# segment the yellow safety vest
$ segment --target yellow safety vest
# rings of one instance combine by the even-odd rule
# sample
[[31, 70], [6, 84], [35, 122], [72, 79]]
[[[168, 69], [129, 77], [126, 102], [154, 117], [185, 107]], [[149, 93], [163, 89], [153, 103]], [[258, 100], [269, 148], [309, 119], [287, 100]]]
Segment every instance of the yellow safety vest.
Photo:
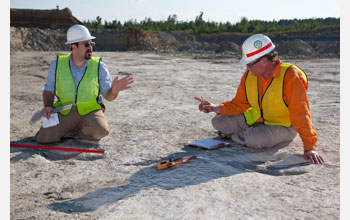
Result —
[[[71, 104], [77, 104], [78, 113], [81, 115], [85, 115], [95, 110], [101, 109], [101, 105], [97, 101], [99, 97], [99, 69], [100, 57], [92, 57], [89, 61], [89, 63], [81, 80], [78, 85], [77, 94], [76, 93], [76, 88], [72, 74], [70, 69], [69, 60], [69, 55], [64, 56], [58, 56], [57, 60], [56, 73], [55, 90], [55, 94], [59, 100], [54, 104], [54, 108], [65, 106]], [[59, 112], [64, 115], [68, 115], [71, 109], [70, 109]]]
[[281, 67], [279, 76], [277, 78], [273, 78], [270, 84], [266, 90], [262, 97], [261, 103], [259, 103], [258, 84], [257, 77], [252, 74], [251, 71], [248, 72], [246, 77], [245, 84], [246, 96], [248, 101], [251, 106], [249, 109], [244, 112], [246, 123], [250, 126], [254, 124], [262, 116], [265, 125], [279, 125], [287, 127], [291, 126], [290, 116], [287, 104], [284, 102], [283, 95], [284, 80], [285, 74], [290, 67], [292, 66], [301, 72], [303, 78], [307, 83], [307, 77], [303, 70], [296, 66], [291, 64], [285, 63], [280, 63]]

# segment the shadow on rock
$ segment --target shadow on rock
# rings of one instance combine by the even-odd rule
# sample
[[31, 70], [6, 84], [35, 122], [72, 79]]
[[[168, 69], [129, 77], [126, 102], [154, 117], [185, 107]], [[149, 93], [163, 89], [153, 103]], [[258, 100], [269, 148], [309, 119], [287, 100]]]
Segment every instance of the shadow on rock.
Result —
[[[264, 174], [276, 176], [295, 175], [299, 175], [307, 172], [299, 167], [310, 164], [303, 159], [301, 155], [289, 155], [285, 153], [275, 154], [279, 149], [273, 149], [263, 152], [248, 152], [238, 146], [222, 148], [214, 150], [204, 150], [187, 146], [183, 146], [182, 152], [169, 155], [169, 156], [160, 160], [174, 159], [192, 155], [198, 157], [194, 160], [179, 167], [173, 167], [162, 170], [157, 170], [155, 166], [147, 162], [141, 162], [133, 164], [135, 166], [149, 166], [144, 168], [133, 174], [129, 180], [129, 184], [117, 187], [105, 188], [91, 192], [79, 198], [67, 201], [52, 203], [47, 207], [55, 211], [68, 212], [90, 212], [94, 211], [101, 206], [111, 204], [123, 199], [136, 195], [138, 192], [152, 188], [159, 188], [169, 190], [208, 182], [222, 177], [226, 177], [249, 172], [258, 172]], [[129, 163], [124, 165], [130, 166]]]

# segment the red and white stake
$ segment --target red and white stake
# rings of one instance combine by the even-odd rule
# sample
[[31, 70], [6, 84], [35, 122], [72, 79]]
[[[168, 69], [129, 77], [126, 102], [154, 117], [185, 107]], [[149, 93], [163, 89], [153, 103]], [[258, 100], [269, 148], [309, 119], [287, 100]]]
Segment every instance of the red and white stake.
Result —
[[67, 151], [80, 152], [91, 153], [104, 154], [104, 150], [92, 150], [86, 149], [70, 148], [58, 147], [44, 146], [32, 145], [14, 144], [10, 144], [10, 147], [15, 147], [30, 148], [41, 149], [52, 150]]

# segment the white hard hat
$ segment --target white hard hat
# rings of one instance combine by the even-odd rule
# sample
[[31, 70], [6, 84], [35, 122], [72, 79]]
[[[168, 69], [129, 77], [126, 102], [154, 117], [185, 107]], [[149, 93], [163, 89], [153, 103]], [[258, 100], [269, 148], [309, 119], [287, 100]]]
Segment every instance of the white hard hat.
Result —
[[246, 39], [242, 45], [242, 58], [240, 61], [240, 63], [245, 65], [265, 55], [274, 50], [275, 46], [270, 39], [270, 38], [262, 34], [255, 34]]
[[76, 43], [82, 41], [88, 40], [95, 39], [95, 37], [90, 35], [90, 33], [88, 29], [85, 26], [81, 25], [74, 25], [70, 27], [67, 32], [67, 40], [65, 43], [65, 44], [69, 44]]

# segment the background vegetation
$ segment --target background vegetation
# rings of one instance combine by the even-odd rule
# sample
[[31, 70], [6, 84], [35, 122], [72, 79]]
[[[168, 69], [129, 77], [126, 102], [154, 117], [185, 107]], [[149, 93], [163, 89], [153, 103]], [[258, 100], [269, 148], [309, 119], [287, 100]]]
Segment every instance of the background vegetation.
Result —
[[236, 23], [226, 22], [225, 23], [212, 21], [205, 21], [203, 18], [204, 13], [200, 11], [200, 14], [196, 17], [194, 21], [178, 21], [177, 15], [169, 15], [167, 20], [163, 21], [154, 21], [150, 18], [146, 18], [139, 22], [132, 19], [123, 23], [117, 20], [114, 20], [110, 22], [104, 21], [104, 24], [101, 17], [97, 16], [95, 20], [82, 21], [84, 25], [90, 28], [95, 29], [126, 30], [130, 28], [140, 28], [144, 30], [153, 32], [170, 31], [179, 31], [192, 34], [214, 33], [225, 32], [232, 32], [245, 34], [247, 33], [251, 34], [258, 33], [284, 33], [290, 31], [297, 31], [316, 30], [322, 28], [333, 28], [340, 29], [340, 18], [322, 18], [300, 19], [283, 19], [276, 21], [249, 20], [245, 17], [242, 17], [240, 21]]

